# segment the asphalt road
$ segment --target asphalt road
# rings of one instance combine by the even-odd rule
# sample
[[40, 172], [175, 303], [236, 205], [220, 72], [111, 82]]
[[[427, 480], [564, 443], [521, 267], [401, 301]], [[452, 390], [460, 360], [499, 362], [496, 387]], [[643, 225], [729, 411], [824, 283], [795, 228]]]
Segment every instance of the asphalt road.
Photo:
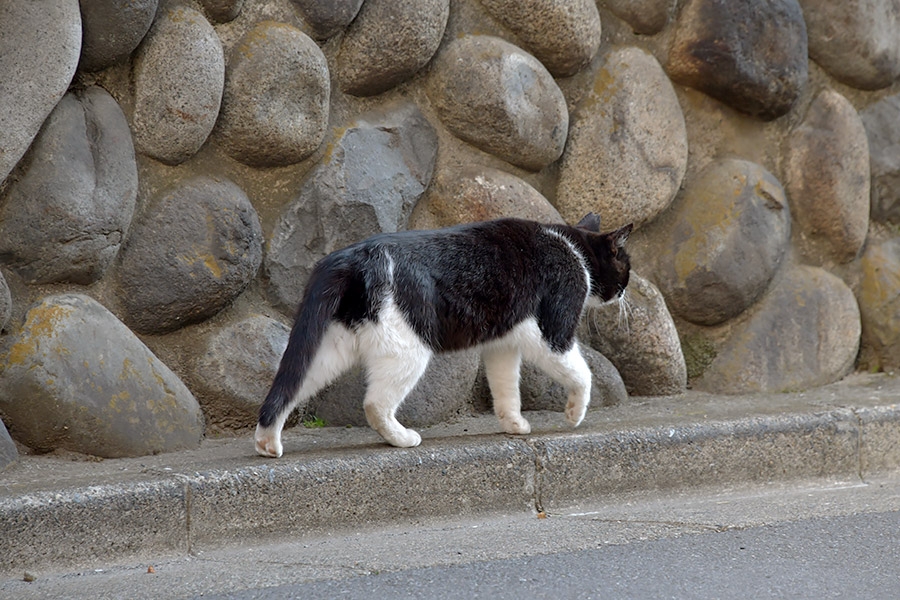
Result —
[[486, 515], [480, 519], [403, 522], [399, 516], [395, 526], [332, 533], [324, 536], [290, 539], [291, 531], [279, 543], [247, 541], [240, 547], [196, 549], [192, 556], [148, 556], [115, 564], [91, 564], [70, 572], [34, 573], [32, 583], [17, 578], [0, 581], [0, 598], [126, 598], [130, 599], [199, 598], [449, 598], [685, 598], [900, 598], [900, 473], [863, 482], [822, 480], [741, 488], [722, 488], [604, 498], [539, 518], [536, 514]]
[[598, 599], [602, 598], [693, 599], [740, 598], [860, 598], [883, 599], [900, 598], [900, 512], [822, 518], [748, 529], [706, 533], [571, 552], [414, 569], [333, 580], [284, 585], [218, 596], [238, 600], [255, 600], [293, 598], [316, 599], [431, 598], [454, 599]]

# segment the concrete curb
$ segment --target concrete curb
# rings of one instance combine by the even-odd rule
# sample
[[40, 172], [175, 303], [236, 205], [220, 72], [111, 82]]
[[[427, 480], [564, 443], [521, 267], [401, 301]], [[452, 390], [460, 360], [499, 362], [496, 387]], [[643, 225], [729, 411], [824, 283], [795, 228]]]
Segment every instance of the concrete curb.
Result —
[[492, 512], [555, 511], [612, 494], [706, 485], [727, 485], [807, 477], [831, 477], [849, 480], [900, 467], [900, 383], [889, 377], [856, 376], [842, 383], [801, 394], [719, 397], [692, 393], [676, 398], [632, 399], [628, 405], [592, 410], [582, 427], [573, 431], [561, 425], [562, 416], [553, 412], [528, 414], [536, 433], [522, 438], [493, 433], [498, 429], [492, 416], [466, 418], [456, 424], [426, 429], [422, 446], [411, 449], [389, 448], [366, 428], [290, 431], [285, 437], [286, 455], [280, 460], [267, 460], [254, 456], [249, 438], [207, 441], [201, 450], [139, 459], [74, 462], [52, 457], [26, 456], [0, 476], [0, 573], [20, 575], [22, 571], [150, 556], [183, 554], [256, 539], [292, 538], [367, 525]]

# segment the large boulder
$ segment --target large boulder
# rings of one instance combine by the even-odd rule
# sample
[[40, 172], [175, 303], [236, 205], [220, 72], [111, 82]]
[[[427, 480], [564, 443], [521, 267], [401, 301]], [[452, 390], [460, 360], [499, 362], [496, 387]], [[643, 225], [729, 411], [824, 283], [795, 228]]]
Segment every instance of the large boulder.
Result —
[[846, 98], [831, 90], [825, 90], [815, 98], [802, 122], [795, 127], [787, 139], [785, 157], [785, 186], [789, 196], [792, 216], [801, 234], [798, 238], [806, 256], [819, 262], [826, 258], [839, 263], [848, 262], [857, 256], [865, 241], [869, 222], [870, 184], [869, 152], [865, 129], [857, 112]]
[[0, 274], [0, 333], [4, 332], [10, 317], [12, 305], [12, 300], [10, 291], [7, 283], [1, 271]]
[[79, 68], [88, 71], [96, 71], [112, 65], [128, 57], [138, 46], [150, 28], [157, 13], [158, 0], [79, 0], [83, 27], [83, 42]]
[[869, 90], [881, 89], [895, 81], [900, 74], [900, 38], [896, 35], [900, 24], [900, 0], [868, 0], [849, 2], [834, 2], [827, 0], [799, 0], [808, 29], [809, 41], [809, 56], [827, 72], [843, 83], [860, 89]]
[[789, 247], [791, 220], [784, 191], [777, 179], [758, 164], [736, 159], [723, 159], [712, 163], [688, 184], [670, 214], [655, 232], [653, 276], [673, 313], [691, 322], [704, 325], [714, 325], [735, 317], [753, 304], [764, 292], [782, 263]]
[[852, 292], [840, 279], [817, 267], [798, 266], [792, 268], [777, 282], [755, 310], [753, 315], [731, 329], [724, 342], [715, 347], [708, 365], [692, 383], [694, 389], [722, 393], [785, 392], [828, 384], [845, 376], [853, 367], [860, 344], [860, 312]]
[[138, 183], [134, 149], [127, 121], [117, 102], [101, 87], [91, 87], [79, 92], [67, 94], [52, 112], [14, 178], [0, 199], [0, 252], [5, 262], [30, 283], [70, 282], [88, 284], [100, 278], [116, 256], [130, 225], [135, 207]]
[[675, 324], [658, 289], [649, 281], [632, 271], [622, 302], [588, 307], [583, 318], [578, 337], [610, 360], [619, 372], [629, 393], [637, 396], [679, 394], [685, 390], [687, 381], [686, 365]]
[[381, 93], [410, 78], [430, 61], [440, 44], [449, 15], [449, 0], [366, 0], [344, 36], [337, 58], [338, 79], [342, 90], [347, 93], [359, 96], [367, 96]]
[[25, 153], [46, 118], [66, 92], [77, 67], [82, 41], [82, 26], [78, 0], [50, 0], [43, 2], [31, 2], [7, 1], [0, 3], [0, 81], [5, 82], [0, 87], [0, 183], [4, 180]]
[[0, 361], [0, 408], [13, 435], [22, 443], [39, 451], [48, 451], [58, 448], [104, 457], [138, 456], [197, 447], [203, 434], [203, 418], [198, 403], [181, 381], [116, 317], [92, 298], [76, 294], [64, 294], [45, 298], [30, 308], [24, 324], [13, 336], [8, 351]]
[[592, 0], [478, 0], [491, 15], [514, 33], [526, 48], [556, 77], [567, 77], [573, 75], [590, 62], [597, 51], [601, 40], [601, 22], [596, 3]]
[[492, 36], [464, 36], [453, 41], [443, 50], [435, 62], [427, 87], [427, 93], [443, 124], [458, 137], [513, 164], [529, 170], [539, 170], [559, 158], [565, 145], [568, 128], [568, 112], [563, 94], [545, 67], [533, 57], [508, 42]]
[[550, 223], [562, 223], [562, 218], [550, 202], [539, 192], [523, 180], [506, 172], [483, 166], [467, 165], [459, 168], [446, 168], [437, 172], [425, 195], [417, 204], [410, 219], [410, 229], [432, 229], [464, 223], [507, 217], [515, 217]]
[[334, 142], [330, 153], [305, 180], [296, 199], [287, 206], [276, 223], [269, 242], [265, 265], [273, 301], [286, 312], [293, 313], [315, 263], [329, 253], [380, 232], [391, 232], [406, 229], [411, 211], [431, 180], [437, 152], [437, 135], [416, 106], [408, 103], [385, 115], [362, 116]]
[[689, 0], [680, 10], [669, 50], [667, 70], [674, 82], [699, 90], [740, 111], [768, 120], [782, 116], [790, 110], [806, 84], [808, 78], [807, 33], [804, 14], [796, 0], [748, 0], [736, 3], [713, 0]]
[[163, 333], [212, 316], [238, 296], [254, 278], [262, 260], [262, 233], [258, 215], [243, 191], [229, 180], [195, 177], [152, 199], [143, 218], [137, 221], [128, 244], [123, 250], [119, 276], [126, 322], [137, 331], [144, 333]]
[[280, 166], [295, 163], [307, 157], [320, 146], [327, 128], [331, 89], [327, 62], [321, 50], [311, 38], [290, 25], [268, 21], [257, 24], [233, 49], [227, 73], [222, 111], [216, 138], [233, 158], [251, 166]]
[[594, 74], [593, 91], [581, 103], [574, 114], [568, 142], [561, 164], [559, 184], [555, 203], [561, 215], [570, 223], [577, 223], [588, 211], [601, 215], [605, 227], [610, 230], [629, 223], [639, 224], [652, 219], [668, 206], [677, 193], [686, 169], [688, 152], [686, 129], [683, 114], [671, 83], [654, 57], [636, 46], [613, 49]]
[[672, 0], [605, 0], [604, 5], [615, 15], [628, 23], [637, 34], [652, 35], [658, 33], [669, 23], [669, 9], [673, 4]]
[[0, 419], [0, 472], [18, 459], [18, 450], [15, 444], [2, 421]]
[[136, 55], [134, 66], [135, 104], [132, 123], [137, 151], [169, 164], [178, 164], [193, 156], [205, 141], [216, 123], [222, 98], [224, 82], [224, 53], [217, 34], [209, 22], [197, 10], [185, 6], [176, 5], [162, 10]]

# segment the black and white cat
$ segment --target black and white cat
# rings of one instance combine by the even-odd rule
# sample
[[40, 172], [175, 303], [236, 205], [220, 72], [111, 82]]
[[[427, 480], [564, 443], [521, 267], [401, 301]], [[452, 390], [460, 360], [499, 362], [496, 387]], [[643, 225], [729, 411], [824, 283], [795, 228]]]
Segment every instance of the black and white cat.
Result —
[[398, 423], [395, 412], [422, 375], [434, 353], [480, 347], [496, 413], [503, 431], [515, 434], [529, 434], [531, 425], [520, 414], [519, 371], [522, 360], [535, 364], [568, 390], [566, 420], [576, 427], [584, 417], [590, 397], [591, 374], [575, 340], [575, 330], [587, 301], [608, 302], [620, 298], [629, 281], [630, 263], [624, 245], [632, 228], [631, 224], [609, 233], [600, 233], [600, 218], [591, 212], [575, 227], [506, 218], [430, 231], [410, 231], [377, 235], [324, 257], [313, 270], [274, 381], [260, 411], [255, 437], [257, 453], [274, 458], [282, 455], [281, 431], [290, 412], [360, 360], [367, 369], [368, 384], [363, 405], [368, 423], [390, 444], [406, 448], [420, 444], [420, 434]]

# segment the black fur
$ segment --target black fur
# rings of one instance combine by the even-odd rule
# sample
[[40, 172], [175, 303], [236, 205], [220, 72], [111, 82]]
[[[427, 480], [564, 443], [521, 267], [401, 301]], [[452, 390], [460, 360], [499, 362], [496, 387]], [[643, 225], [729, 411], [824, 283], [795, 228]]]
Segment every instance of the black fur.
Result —
[[[464, 349], [501, 337], [526, 318], [535, 317], [544, 339], [555, 352], [569, 350], [588, 292], [607, 302], [620, 294], [628, 283], [629, 259], [623, 244], [631, 230], [630, 225], [609, 234], [599, 234], [599, 217], [589, 213], [577, 226], [549, 225], [518, 219], [502, 219], [430, 231], [411, 231], [377, 235], [322, 258], [311, 275], [275, 380], [260, 410], [260, 425], [268, 428], [295, 395], [330, 320], [337, 320], [351, 329], [377, 318], [380, 303], [389, 293], [415, 333], [435, 352]], [[584, 258], [592, 286], [588, 291], [584, 273], [571, 249], [547, 229], [567, 238]]]

